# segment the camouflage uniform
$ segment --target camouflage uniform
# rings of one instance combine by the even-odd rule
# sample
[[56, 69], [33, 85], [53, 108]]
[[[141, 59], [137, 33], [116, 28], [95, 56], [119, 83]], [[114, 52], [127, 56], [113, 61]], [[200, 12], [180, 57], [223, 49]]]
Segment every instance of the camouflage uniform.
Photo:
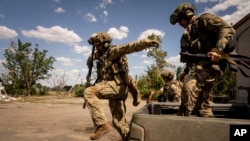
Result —
[[[85, 89], [84, 94], [84, 98], [87, 102], [87, 105], [91, 114], [93, 122], [97, 129], [94, 135], [95, 136], [90, 138], [94, 140], [101, 138], [107, 131], [103, 131], [99, 132], [100, 127], [108, 124], [108, 120], [104, 114], [102, 105], [100, 99], [109, 99], [109, 105], [112, 116], [112, 121], [113, 125], [117, 130], [123, 139], [125, 141], [129, 131], [129, 127], [126, 121], [125, 115], [126, 111], [125, 100], [127, 98], [128, 90], [129, 85], [131, 80], [128, 74], [128, 64], [126, 54], [137, 52], [149, 47], [153, 46], [157, 46], [160, 44], [153, 40], [146, 39], [122, 45], [118, 45], [114, 46], [108, 45], [106, 49], [102, 52], [95, 51], [94, 58], [97, 62], [97, 79], [96, 84], [92, 86]], [[106, 35], [107, 33], [101, 32], [97, 34], [102, 34]]]
[[166, 83], [163, 88], [163, 94], [166, 98], [168, 101], [173, 102], [181, 102], [181, 94], [182, 82], [181, 82], [177, 80], [173, 80], [171, 81]]
[[161, 72], [161, 76], [163, 79], [165, 83], [163, 89], [163, 94], [166, 98], [168, 101], [173, 102], [180, 102], [181, 100], [181, 94], [182, 82], [181, 82], [178, 80], [173, 80], [174, 76], [174, 72], [167, 70]]
[[[165, 102], [167, 100], [171, 102], [180, 102], [181, 100], [181, 94], [182, 82], [178, 80], [173, 80], [174, 76], [175, 75], [173, 71], [167, 70], [165, 70], [161, 72], [161, 76], [165, 83], [163, 87], [163, 89], [159, 90], [161, 91], [159, 96], [158, 97], [158, 102]], [[149, 97], [149, 102], [150, 102], [153, 96], [159, 93], [159, 91], [153, 91], [152, 91]]]
[[[182, 13], [187, 13], [191, 16], [186, 16], [187, 21], [188, 20], [188, 24], [185, 28], [184, 32], [181, 39], [181, 52], [186, 52], [194, 54], [199, 53], [206, 54], [215, 48], [222, 52], [227, 52], [226, 47], [228, 46], [228, 42], [235, 32], [234, 29], [219, 17], [215, 15], [208, 13], [203, 14], [199, 16], [192, 15], [194, 11], [194, 7], [188, 3], [183, 5], [179, 5], [178, 9], [183, 9]], [[213, 117], [213, 113], [209, 103], [212, 103], [212, 98], [213, 94], [211, 89], [215, 80], [223, 71], [218, 65], [209, 60], [199, 60], [195, 61], [181, 56], [181, 62], [186, 63], [186, 67], [184, 71], [185, 74], [189, 74], [183, 85], [181, 97], [181, 103], [179, 113], [179, 115], [189, 116], [194, 113], [200, 116], [207, 117]], [[174, 19], [171, 20], [171, 16], [174, 17], [172, 14], [170, 17], [170, 22], [173, 24], [180, 22], [180, 18], [181, 17], [175, 18], [179, 20], [178, 22]], [[187, 18], [191, 17], [191, 19]]]

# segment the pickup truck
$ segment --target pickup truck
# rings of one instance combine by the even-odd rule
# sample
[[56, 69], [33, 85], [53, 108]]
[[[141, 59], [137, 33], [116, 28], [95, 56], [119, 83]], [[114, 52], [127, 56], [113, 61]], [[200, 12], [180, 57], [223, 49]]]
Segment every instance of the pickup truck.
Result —
[[129, 141], [230, 141], [230, 125], [250, 125], [250, 105], [246, 103], [215, 103], [211, 105], [215, 116], [215, 118], [209, 118], [193, 116], [187, 117], [177, 116], [176, 114], [178, 110], [179, 103], [164, 102], [155, 102], [147, 104], [137, 112], [133, 114], [130, 124], [130, 128]]

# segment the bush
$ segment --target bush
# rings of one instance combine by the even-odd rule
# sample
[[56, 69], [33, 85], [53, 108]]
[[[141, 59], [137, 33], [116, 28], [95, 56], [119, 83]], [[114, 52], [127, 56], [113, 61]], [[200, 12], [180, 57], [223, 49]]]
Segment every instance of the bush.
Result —
[[34, 87], [31, 87], [31, 92], [30, 90], [31, 95], [37, 95], [37, 91], [36, 87], [32, 86]]
[[40, 95], [47, 95], [49, 91], [48, 87], [44, 86], [41, 88], [40, 87], [39, 94]]
[[24, 95], [26, 95], [26, 90], [24, 89], [16, 89], [15, 91], [15, 95], [19, 96]]
[[13, 96], [15, 93], [16, 95], [16, 89], [14, 89], [12, 85], [4, 85], [4, 86], [6, 93]]
[[76, 85], [74, 89], [75, 96], [78, 97], [83, 97], [84, 91], [86, 87], [83, 85]]
[[144, 99], [148, 99], [149, 96], [151, 91], [150, 89], [141, 89], [140, 92], [143, 100]]

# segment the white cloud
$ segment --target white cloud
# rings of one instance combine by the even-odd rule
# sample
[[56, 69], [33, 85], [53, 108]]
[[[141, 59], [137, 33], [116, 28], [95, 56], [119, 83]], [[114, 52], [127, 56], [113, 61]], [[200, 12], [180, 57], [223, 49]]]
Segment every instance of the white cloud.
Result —
[[79, 76], [79, 72], [81, 72], [77, 69], [73, 69], [73, 70], [66, 71], [65, 74], [68, 74], [66, 75], [70, 77], [68, 78], [71, 78], [73, 80], [77, 80], [75, 79]]
[[147, 65], [150, 65], [154, 63], [153, 60], [144, 60], [143, 63]]
[[145, 54], [144, 54], [139, 57], [146, 58], [147, 58], [147, 55]]
[[220, 0], [195, 0], [195, 3], [204, 3], [211, 2], [222, 1]]
[[154, 33], [156, 35], [161, 36], [161, 38], [163, 38], [165, 34], [165, 33], [159, 30], [155, 29], [149, 29], [145, 31], [141, 33], [141, 34], [138, 38], [138, 40], [148, 38], [148, 36], [153, 34]]
[[217, 4], [211, 8], [206, 8], [205, 11], [206, 12], [216, 13], [227, 10], [232, 7], [235, 7], [236, 9], [233, 13], [226, 15], [222, 16], [223, 19], [229, 23], [233, 23], [234, 24], [244, 17], [246, 15], [249, 13], [250, 5], [250, 1], [248, 0], [226, 0]]
[[108, 16], [108, 11], [104, 10], [103, 13], [105, 17]]
[[69, 76], [69, 82], [66, 83], [69, 85], [71, 85], [80, 84], [82, 79], [80, 78], [83, 78], [81, 75], [80, 71], [78, 69], [74, 69], [66, 72], [67, 76]]
[[94, 14], [90, 13], [88, 13], [84, 15], [84, 19], [90, 22], [97, 22], [97, 20]]
[[102, 0], [102, 1], [99, 5], [100, 8], [107, 8], [105, 7], [109, 4], [112, 4], [112, 0]]
[[9, 28], [5, 26], [1, 26], [0, 24], [0, 39], [5, 39], [14, 38], [18, 36], [18, 35], [15, 30]]
[[53, 0], [57, 3], [60, 3], [60, 0]]
[[120, 26], [120, 28], [118, 29], [114, 27], [110, 28], [107, 33], [114, 39], [122, 40], [123, 39], [127, 37], [129, 31], [128, 27], [124, 26]]
[[175, 56], [171, 57], [170, 58], [166, 60], [169, 64], [175, 65], [176, 67], [181, 66], [185, 65], [184, 64], [180, 62], [180, 55]]
[[0, 13], [0, 18], [4, 18], [4, 15]]
[[74, 48], [74, 52], [76, 52], [78, 54], [84, 53], [88, 53], [92, 51], [91, 50], [90, 48], [86, 46], [82, 46], [82, 47], [78, 45], [75, 45]]
[[63, 75], [66, 82], [66, 85], [72, 85], [79, 84], [81, 81], [81, 75], [79, 70], [78, 69], [74, 69], [70, 70], [67, 71], [63, 69], [57, 69], [59, 68], [55, 69], [54, 68], [53, 72], [51, 72], [49, 73], [53, 76], [46, 80], [44, 80], [38, 81], [44, 85], [52, 87], [56, 84], [53, 83], [57, 83], [62, 79]]
[[56, 13], [64, 13], [66, 11], [61, 7], [59, 7], [54, 10]]
[[46, 28], [42, 26], [37, 26], [37, 30], [28, 30], [30, 31], [23, 30], [22, 33], [24, 36], [29, 37], [41, 39], [48, 41], [54, 42], [58, 42], [62, 43], [73, 44], [82, 41], [82, 40], [74, 31], [70, 30], [66, 29], [68, 28], [63, 28], [59, 26], [54, 26], [50, 28]]
[[6, 60], [0, 60], [0, 64], [3, 64], [1, 63], [6, 62]]
[[100, 19], [101, 17], [102, 21], [107, 22], [108, 20], [108, 11], [106, 10], [105, 9], [101, 15], [100, 13]]
[[74, 62], [83, 62], [83, 60], [79, 59], [74, 59], [73, 58]]
[[64, 66], [73, 66], [73, 61], [69, 58], [61, 57], [57, 57], [56, 60]]
[[146, 67], [141, 65], [137, 65], [135, 66], [131, 67], [134, 69], [142, 69]]

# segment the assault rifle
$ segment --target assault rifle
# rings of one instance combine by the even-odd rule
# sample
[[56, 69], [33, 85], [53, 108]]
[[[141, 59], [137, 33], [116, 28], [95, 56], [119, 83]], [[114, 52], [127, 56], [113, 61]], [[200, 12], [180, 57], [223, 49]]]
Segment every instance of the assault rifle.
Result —
[[[223, 59], [221, 59], [221, 62], [226, 62], [228, 65], [230, 70], [233, 71], [237, 72], [239, 69], [245, 77], [250, 77], [250, 57], [245, 56], [236, 54], [228, 54], [222, 53], [220, 52], [221, 55]], [[208, 54], [194, 54], [186, 52], [182, 52], [179, 54], [190, 62], [195, 62], [203, 60], [206, 60], [210, 58], [206, 55]], [[217, 51], [219, 50], [214, 50]]]
[[[91, 86], [91, 81], [90, 83], [91, 79], [91, 75], [93, 66], [93, 62], [94, 56], [95, 47], [93, 44], [92, 50], [90, 64], [88, 73], [86, 77], [86, 85], [85, 83], [86, 88]], [[85, 109], [87, 104], [86, 99], [83, 104], [83, 109]]]

